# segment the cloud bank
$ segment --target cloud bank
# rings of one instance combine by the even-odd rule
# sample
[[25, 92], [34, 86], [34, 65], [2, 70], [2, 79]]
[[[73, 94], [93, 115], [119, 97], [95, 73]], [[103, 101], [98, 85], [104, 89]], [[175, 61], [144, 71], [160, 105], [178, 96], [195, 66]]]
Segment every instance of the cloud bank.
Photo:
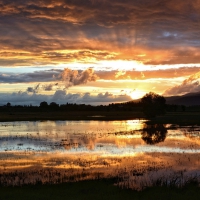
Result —
[[200, 92], [200, 72], [196, 73], [192, 75], [187, 79], [185, 79], [182, 83], [182, 84], [175, 86], [165, 91], [164, 95], [170, 96], [175, 95], [182, 95], [187, 93]]
[[96, 81], [98, 78], [93, 69], [89, 68], [85, 70], [72, 70], [68, 68], [64, 68], [66, 69], [58, 69], [44, 70], [36, 71], [28, 73], [16, 73], [12, 72], [6, 73], [0, 73], [0, 83], [22, 83], [41, 82], [45, 82], [60, 81], [64, 81], [68, 87], [71, 86], [75, 85], [86, 84], [87, 82]]
[[100, 93], [97, 95], [93, 95], [89, 93], [77, 94], [65, 93], [67, 92], [62, 90], [58, 90], [52, 95], [44, 95], [35, 93], [23, 92], [12, 93], [12, 94], [3, 93], [0, 95], [0, 99], [1, 105], [6, 105], [8, 101], [9, 102], [13, 105], [30, 105], [30, 104], [34, 105], [38, 105], [43, 101], [45, 101], [49, 103], [54, 102], [58, 103], [59, 104], [73, 103], [82, 104], [89, 104], [96, 105], [113, 103], [117, 102], [121, 102], [130, 101], [131, 97], [127, 95], [114, 95], [108, 92], [104, 93]]
[[[43, 84], [48, 92], [48, 87], [53, 87], [52, 82], [66, 81], [66, 85], [77, 85], [77, 83], [81, 83], [85, 84], [88, 82], [97, 81], [98, 79], [107, 80], [122, 80], [126, 79], [133, 80], [142, 80], [156, 78], [172, 78], [188, 76], [196, 73], [200, 71], [200, 67], [194, 67], [186, 67], [166, 69], [161, 70], [143, 71], [134, 71], [136, 70], [130, 71], [131, 70], [123, 71], [118, 71], [114, 70], [108, 71], [103, 70], [95, 71], [93, 69], [79, 70], [73, 70], [68, 68], [66, 69], [53, 69], [47, 70], [43, 69], [27, 73], [13, 73], [15, 72], [0, 73], [0, 83], [8, 83], [12, 84], [17, 83], [37, 83], [50, 82], [50, 84], [48, 85]], [[14, 67], [13, 70], [14, 72]]]

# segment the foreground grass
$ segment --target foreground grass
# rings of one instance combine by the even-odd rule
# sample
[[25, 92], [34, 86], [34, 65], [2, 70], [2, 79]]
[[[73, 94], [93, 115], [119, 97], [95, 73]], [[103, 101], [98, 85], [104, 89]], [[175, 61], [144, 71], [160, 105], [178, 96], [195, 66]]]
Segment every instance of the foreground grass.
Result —
[[65, 183], [57, 185], [38, 185], [34, 186], [12, 187], [0, 187], [0, 199], [3, 200], [28, 200], [26, 199], [33, 200], [60, 200], [64, 199], [75, 200], [112, 200], [110, 199], [119, 200], [147, 200], [145, 199], [152, 200], [179, 200], [177, 199], [186, 200], [199, 200], [200, 194], [200, 189], [195, 185], [191, 184], [182, 189], [161, 187], [155, 187], [149, 188], [141, 192], [125, 189], [121, 189], [113, 185], [113, 182], [110, 180], [96, 180], [94, 181], [85, 181], [73, 183]]

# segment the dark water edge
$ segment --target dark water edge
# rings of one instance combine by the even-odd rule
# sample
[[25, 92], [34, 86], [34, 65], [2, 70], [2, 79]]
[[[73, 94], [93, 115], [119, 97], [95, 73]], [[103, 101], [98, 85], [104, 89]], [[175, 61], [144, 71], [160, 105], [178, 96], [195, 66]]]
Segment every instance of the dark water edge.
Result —
[[104, 179], [102, 180], [91, 180], [69, 183], [65, 183], [54, 185], [39, 185], [41, 184], [33, 185], [28, 185], [20, 187], [19, 186], [13, 187], [0, 187], [0, 199], [3, 200], [37, 200], [55, 200], [60, 199], [77, 200], [83, 199], [88, 200], [92, 199], [99, 200], [109, 200], [113, 199], [118, 200], [124, 199], [123, 200], [157, 200], [161, 199], [164, 200], [179, 200], [177, 199], [186, 200], [199, 200], [200, 194], [200, 189], [196, 183], [189, 183], [180, 189], [173, 187], [163, 187], [156, 186], [147, 188], [142, 191], [136, 191], [128, 189], [123, 189], [114, 185], [115, 180], [109, 179]]

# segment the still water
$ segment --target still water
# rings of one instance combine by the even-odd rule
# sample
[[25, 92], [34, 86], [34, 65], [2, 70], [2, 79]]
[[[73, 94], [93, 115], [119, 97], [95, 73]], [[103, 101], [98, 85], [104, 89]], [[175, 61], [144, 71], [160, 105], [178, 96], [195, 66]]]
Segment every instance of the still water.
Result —
[[194, 126], [181, 127], [177, 125], [167, 124], [162, 124], [146, 125], [144, 120], [127, 120], [125, 121], [48, 121], [26, 122], [0, 122], [0, 183], [4, 185], [20, 185], [32, 183], [56, 183], [68, 181], [76, 181], [88, 179], [117, 177], [119, 185], [125, 185], [132, 188], [137, 188], [149, 185], [160, 177], [164, 180], [169, 182], [169, 176], [172, 180], [177, 173], [180, 180], [177, 184], [181, 184], [188, 178], [200, 178], [200, 127]]

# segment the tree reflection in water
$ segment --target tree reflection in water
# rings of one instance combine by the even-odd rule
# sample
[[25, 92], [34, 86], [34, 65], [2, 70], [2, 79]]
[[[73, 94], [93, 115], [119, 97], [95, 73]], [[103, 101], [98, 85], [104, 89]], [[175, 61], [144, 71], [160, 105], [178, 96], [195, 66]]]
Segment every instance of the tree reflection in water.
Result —
[[149, 144], [151, 145], [159, 143], [164, 141], [166, 137], [167, 133], [167, 129], [166, 129], [165, 125], [161, 124], [157, 124], [149, 125], [145, 124], [141, 134], [142, 134], [142, 139], [146, 142], [144, 143]]

